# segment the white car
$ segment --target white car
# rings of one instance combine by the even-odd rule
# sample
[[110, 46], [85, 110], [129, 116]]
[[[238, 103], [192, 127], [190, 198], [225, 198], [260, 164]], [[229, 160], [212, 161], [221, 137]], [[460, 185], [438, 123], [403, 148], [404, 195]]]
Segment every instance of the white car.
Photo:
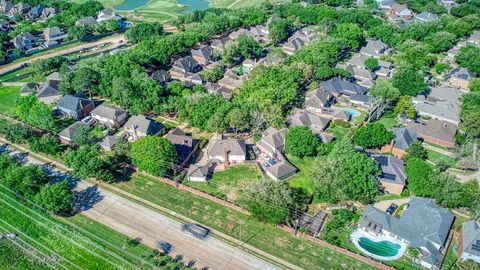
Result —
[[267, 161], [271, 160], [270, 159], [270, 156], [264, 153], [264, 154], [261, 155], [262, 159], [266, 160]]

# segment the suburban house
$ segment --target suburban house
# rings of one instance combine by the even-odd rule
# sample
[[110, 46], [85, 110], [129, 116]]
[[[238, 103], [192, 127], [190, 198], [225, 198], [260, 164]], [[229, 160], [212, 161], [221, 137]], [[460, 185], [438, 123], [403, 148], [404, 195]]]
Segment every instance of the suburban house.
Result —
[[33, 93], [33, 94], [37, 93], [39, 85], [37, 83], [29, 82], [25, 84], [21, 87], [19, 93], [21, 96], [25, 96]]
[[396, 3], [394, 0], [385, 0], [383, 1], [377, 2], [378, 4], [378, 8], [384, 11], [387, 11], [391, 9]]
[[10, 1], [9, 1], [4, 0], [0, 1], [0, 11], [1, 13], [5, 13], [5, 14], [9, 12], [13, 7], [13, 3]]
[[330, 122], [330, 119], [318, 115], [307, 111], [297, 110], [292, 110], [292, 114], [288, 122], [290, 126], [306, 126], [310, 127], [313, 133], [317, 135], [326, 130]]
[[460, 90], [448, 87], [434, 87], [425, 95], [419, 95], [412, 98], [412, 100], [419, 115], [428, 117], [452, 123], [456, 125], [460, 124], [460, 115], [459, 117], [461, 103], [460, 99], [464, 92]]
[[307, 92], [306, 96], [305, 105], [305, 109], [309, 111], [317, 113], [321, 113], [322, 109], [326, 107], [330, 107], [335, 101], [335, 100], [334, 96], [330, 93], [321, 88], [315, 89], [317, 90]]
[[188, 163], [192, 156], [194, 155], [198, 148], [199, 140], [187, 135], [184, 131], [177, 127], [169, 132], [165, 137], [169, 141], [174, 145], [178, 156], [179, 165], [183, 166]]
[[367, 109], [371, 109], [374, 106], [376, 99], [368, 95], [356, 94], [354, 94], [349, 97], [349, 101], [352, 105], [365, 108]]
[[15, 47], [15, 48], [23, 50], [28, 50], [34, 47], [35, 46], [38, 39], [30, 33], [26, 32], [18, 35], [11, 41]]
[[121, 21], [123, 18], [112, 9], [110, 8], [108, 8], [101, 11], [97, 14], [97, 20], [95, 20], [99, 23], [104, 21], [113, 20], [117, 22]]
[[331, 94], [335, 97], [339, 97], [340, 95], [344, 95], [349, 96], [355, 94], [365, 95], [367, 92], [367, 88], [365, 87], [338, 77], [333, 78], [326, 81], [320, 82], [319, 88]]
[[94, 102], [86, 98], [86, 96], [82, 93], [78, 93], [74, 95], [66, 95], [60, 100], [58, 102], [56, 108], [64, 114], [69, 116], [75, 120], [80, 120], [89, 115], [91, 111], [95, 108]]
[[[392, 63], [382, 60], [378, 60], [378, 68], [372, 71], [376, 75], [370, 74], [365, 75], [358, 72], [354, 68], [368, 70], [364, 62], [372, 56], [365, 55], [365, 54], [358, 53], [354, 55], [346, 63], [346, 69], [354, 73], [355, 78], [359, 80], [366, 79], [372, 81], [377, 76], [382, 78], [387, 79], [391, 77], [393, 67]], [[369, 86], [368, 84], [363, 86]]]
[[80, 121], [78, 121], [61, 131], [58, 135], [59, 138], [62, 143], [67, 144], [72, 144], [76, 133], [81, 127], [88, 127], [88, 125], [87, 124]]
[[420, 22], [432, 22], [438, 20], [438, 18], [439, 18], [437, 14], [432, 13], [424, 11], [425, 12], [420, 13], [415, 16], [415, 21]]
[[97, 24], [97, 22], [94, 17], [90, 16], [88, 17], [87, 17], [77, 20], [75, 23], [76, 26], [88, 27]]
[[218, 81], [218, 84], [222, 87], [229, 88], [227, 89], [233, 90], [239, 88], [243, 83], [246, 79], [246, 75], [238, 76], [232, 69], [228, 69], [224, 74], [224, 77]]
[[459, 237], [458, 250], [458, 256], [461, 262], [464, 262], [468, 260], [471, 260], [477, 263], [480, 263], [480, 225], [478, 221], [470, 220], [463, 223], [461, 232]]
[[45, 28], [43, 32], [43, 34], [46, 41], [51, 40], [58, 41], [64, 39], [67, 35], [58, 27], [52, 27], [48, 28]]
[[208, 161], [218, 163], [223, 163], [225, 169], [229, 164], [235, 164], [244, 163], [246, 160], [246, 155], [247, 155], [245, 142], [243, 140], [229, 139], [224, 139], [221, 135], [216, 139], [210, 141], [207, 151]]
[[35, 20], [40, 17], [41, 17], [44, 6], [43, 7], [42, 3], [31, 8], [31, 9], [26, 15], [28, 19]]
[[341, 109], [327, 108], [323, 108], [318, 114], [321, 116], [334, 120], [340, 120], [345, 121], [347, 122], [351, 120], [351, 114], [346, 111]]
[[358, 84], [365, 87], [370, 87], [374, 86], [375, 82], [376, 77], [377, 79], [377, 74], [367, 69], [355, 67], [347, 67], [347, 69], [353, 76]]
[[283, 45], [282, 50], [285, 54], [289, 55], [293, 55], [295, 52], [296, 51], [304, 46], [305, 46], [305, 42], [301, 39], [297, 37], [294, 38], [290, 37], [287, 42]]
[[106, 136], [97, 144], [104, 150], [110, 151], [114, 150], [115, 147], [119, 139], [118, 137], [110, 135]]
[[277, 181], [286, 179], [287, 178], [296, 174], [297, 170], [296, 168], [287, 161], [285, 159], [281, 153], [278, 157], [281, 160], [275, 164], [268, 167], [265, 170], [266, 175], [273, 179]]
[[91, 113], [92, 118], [96, 120], [99, 123], [107, 127], [112, 128], [118, 128], [122, 126], [126, 123], [128, 116], [127, 112], [119, 108], [103, 104], [94, 109]]
[[287, 132], [286, 128], [279, 130], [273, 127], [268, 127], [263, 133], [261, 139], [256, 145], [261, 151], [271, 156], [273, 156], [283, 151], [285, 143], [285, 136]]
[[45, 20], [58, 14], [60, 11], [59, 9], [52, 7], [47, 7], [43, 9], [42, 8], [41, 17], [44, 21]]
[[140, 138], [148, 136], [155, 136], [160, 135], [164, 128], [162, 124], [155, 121], [143, 115], [136, 115], [138, 116], [133, 116], [129, 118], [129, 120], [125, 123], [124, 127], [126, 132], [128, 136], [128, 141], [134, 141]]
[[447, 51], [447, 57], [448, 59], [453, 60], [455, 57], [460, 51], [460, 49], [464, 46], [461, 46], [457, 44], [458, 45], [456, 45]]
[[207, 82], [205, 85], [205, 87], [208, 93], [216, 93], [223, 97], [223, 98], [228, 100], [229, 99], [232, 97], [232, 89], [228, 88], [224, 86], [221, 86], [217, 83], [213, 83]]
[[207, 164], [207, 166], [202, 166], [193, 164], [188, 168], [187, 173], [187, 177], [189, 181], [200, 182], [206, 182], [208, 177], [210, 173], [210, 168]]
[[401, 4], [394, 4], [388, 11], [387, 16], [392, 20], [411, 20], [413, 16], [413, 12], [405, 5]]
[[251, 32], [246, 29], [242, 28], [237, 30], [229, 34], [228, 38], [232, 40], [234, 40], [238, 39], [239, 36], [244, 35], [252, 37], [254, 35]]
[[170, 74], [174, 77], [181, 78], [185, 78], [189, 74], [198, 72], [201, 68], [201, 66], [190, 56], [186, 56], [175, 61], [171, 69], [170, 70]]
[[430, 119], [430, 120], [418, 122], [412, 121], [407, 123], [407, 127], [411, 132], [416, 133], [418, 137], [428, 142], [429, 142], [447, 147], [451, 147], [455, 146], [455, 137], [457, 130], [457, 126], [451, 123], [434, 119]]
[[359, 221], [359, 228], [373, 235], [388, 235], [406, 244], [412, 248], [416, 248], [420, 253], [420, 264], [425, 267], [431, 269], [438, 269], [442, 259], [442, 251], [448, 237], [450, 228], [454, 220], [454, 216], [448, 209], [438, 207], [436, 203], [431, 199], [415, 197], [411, 197], [399, 217], [387, 213], [369, 205], [365, 208]]
[[387, 53], [388, 53], [389, 47], [388, 45], [383, 42], [379, 40], [369, 39], [366, 44], [365, 46], [360, 49], [360, 53], [369, 57], [379, 57]]
[[479, 46], [480, 46], [480, 30], [475, 31], [470, 37], [469, 37], [467, 41], [469, 44], [473, 44]]
[[13, 17], [16, 15], [22, 15], [26, 14], [31, 10], [31, 6], [28, 3], [20, 2], [16, 4], [6, 13], [9, 17]]
[[258, 25], [251, 27], [250, 30], [249, 30], [255, 40], [263, 42], [268, 43], [271, 41], [269, 37], [270, 31], [269, 32], [269, 27], [264, 25]]
[[41, 84], [38, 89], [36, 95], [39, 100], [46, 104], [52, 104], [56, 102], [62, 98], [62, 94], [59, 90], [60, 81], [58, 80], [52, 79], [48, 79], [48, 77], [47, 76], [47, 81]]
[[460, 67], [452, 70], [448, 73], [448, 82], [450, 86], [459, 88], [465, 90], [469, 90], [469, 86], [470, 82], [474, 77], [474, 76], [469, 70], [465, 68]]
[[393, 132], [395, 137], [391, 140], [390, 144], [386, 145], [381, 148], [381, 153], [390, 153], [394, 156], [398, 158], [402, 158], [406, 155], [406, 151], [413, 143], [417, 141], [417, 134], [410, 130], [406, 128], [392, 128], [391, 132]]
[[407, 177], [405, 171], [404, 165], [402, 160], [398, 158], [392, 156], [386, 155], [373, 155], [372, 158], [376, 161], [381, 171], [381, 175], [377, 178], [381, 186], [383, 191], [387, 194], [395, 194], [399, 195], [403, 190], [406, 184]]
[[448, 10], [449, 10], [453, 7], [457, 5], [458, 5], [455, 0], [440, 0], [438, 1], [440, 5], [444, 7]]
[[231, 40], [227, 37], [223, 37], [225, 38], [216, 39], [212, 41], [210, 45], [212, 49], [217, 50], [222, 50], [226, 47], [224, 46]]
[[152, 72], [151, 78], [157, 81], [160, 85], [164, 85], [171, 80], [171, 77], [165, 70], [161, 69], [162, 70], [158, 70], [153, 73]]
[[200, 49], [195, 49], [191, 50], [191, 55], [194, 60], [198, 63], [205, 66], [209, 64], [213, 58], [213, 48], [207, 45], [202, 45], [198, 48]]

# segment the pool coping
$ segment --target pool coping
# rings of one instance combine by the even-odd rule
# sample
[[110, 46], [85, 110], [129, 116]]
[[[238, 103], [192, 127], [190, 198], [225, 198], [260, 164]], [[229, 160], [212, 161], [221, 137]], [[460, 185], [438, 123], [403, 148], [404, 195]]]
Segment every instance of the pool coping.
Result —
[[[392, 261], [400, 259], [404, 254], [408, 248], [407, 244], [396, 239], [390, 236], [383, 234], [379, 236], [375, 236], [366, 232], [359, 228], [350, 234], [350, 239], [355, 246], [359, 250], [366, 255], [375, 259], [383, 261]], [[397, 255], [388, 257], [380, 256], [372, 253], [366, 250], [360, 246], [358, 242], [360, 237], [366, 237], [375, 242], [384, 241], [389, 241], [396, 244], [400, 244], [400, 248], [398, 251]]]

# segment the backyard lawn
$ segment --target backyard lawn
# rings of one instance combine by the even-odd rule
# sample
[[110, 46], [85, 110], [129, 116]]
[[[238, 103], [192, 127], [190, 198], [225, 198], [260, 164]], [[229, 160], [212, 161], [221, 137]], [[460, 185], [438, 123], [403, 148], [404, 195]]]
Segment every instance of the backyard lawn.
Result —
[[390, 114], [382, 116], [382, 117], [378, 120], [375, 122], [383, 124], [387, 129], [390, 129], [396, 126], [397, 124], [397, 119], [395, 115]]
[[297, 188], [302, 188], [309, 192], [307, 193], [313, 194], [313, 190], [312, 183], [310, 175], [310, 170], [314, 164], [315, 158], [311, 157], [299, 158], [288, 154], [288, 159], [298, 170], [297, 174], [287, 179], [289, 186]]
[[238, 198], [239, 191], [243, 190], [250, 182], [259, 181], [263, 176], [259, 173], [254, 165], [241, 165], [239, 166], [230, 166], [227, 170], [214, 173], [207, 183], [201, 182], [186, 182], [187, 185], [215, 196], [226, 199], [230, 201], [235, 202]]
[[233, 210], [174, 187], [144, 176], [135, 175], [129, 182], [115, 183], [114, 185], [126, 191], [163, 207], [184, 215], [205, 225], [239, 239], [241, 231], [242, 240], [253, 246], [301, 267], [307, 269], [375, 269], [373, 267], [309, 241], [297, 238], [273, 226], [262, 223], [245, 214]]
[[456, 164], [456, 159], [452, 157], [437, 152], [430, 149], [427, 149], [428, 155], [428, 160], [432, 161], [433, 163], [437, 164], [439, 161], [444, 160], [447, 162], [450, 167], [454, 167]]
[[19, 94], [20, 87], [18, 86], [4, 86], [0, 87], [0, 112], [9, 116], [14, 116], [15, 112], [14, 103], [17, 98], [21, 96]]

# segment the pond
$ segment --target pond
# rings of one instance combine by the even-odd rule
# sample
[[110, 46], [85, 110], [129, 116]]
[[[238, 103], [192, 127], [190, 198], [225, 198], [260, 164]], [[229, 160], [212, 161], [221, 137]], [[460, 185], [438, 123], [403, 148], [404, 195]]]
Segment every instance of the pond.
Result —
[[180, 12], [181, 13], [194, 12], [192, 11], [208, 9], [209, 7], [209, 2], [204, 0], [177, 0], [177, 4], [178, 3], [187, 7], [186, 9]]
[[148, 0], [125, 0], [123, 3], [115, 6], [114, 7], [115, 10], [123, 11], [132, 10], [139, 8], [145, 5], [150, 1]]

